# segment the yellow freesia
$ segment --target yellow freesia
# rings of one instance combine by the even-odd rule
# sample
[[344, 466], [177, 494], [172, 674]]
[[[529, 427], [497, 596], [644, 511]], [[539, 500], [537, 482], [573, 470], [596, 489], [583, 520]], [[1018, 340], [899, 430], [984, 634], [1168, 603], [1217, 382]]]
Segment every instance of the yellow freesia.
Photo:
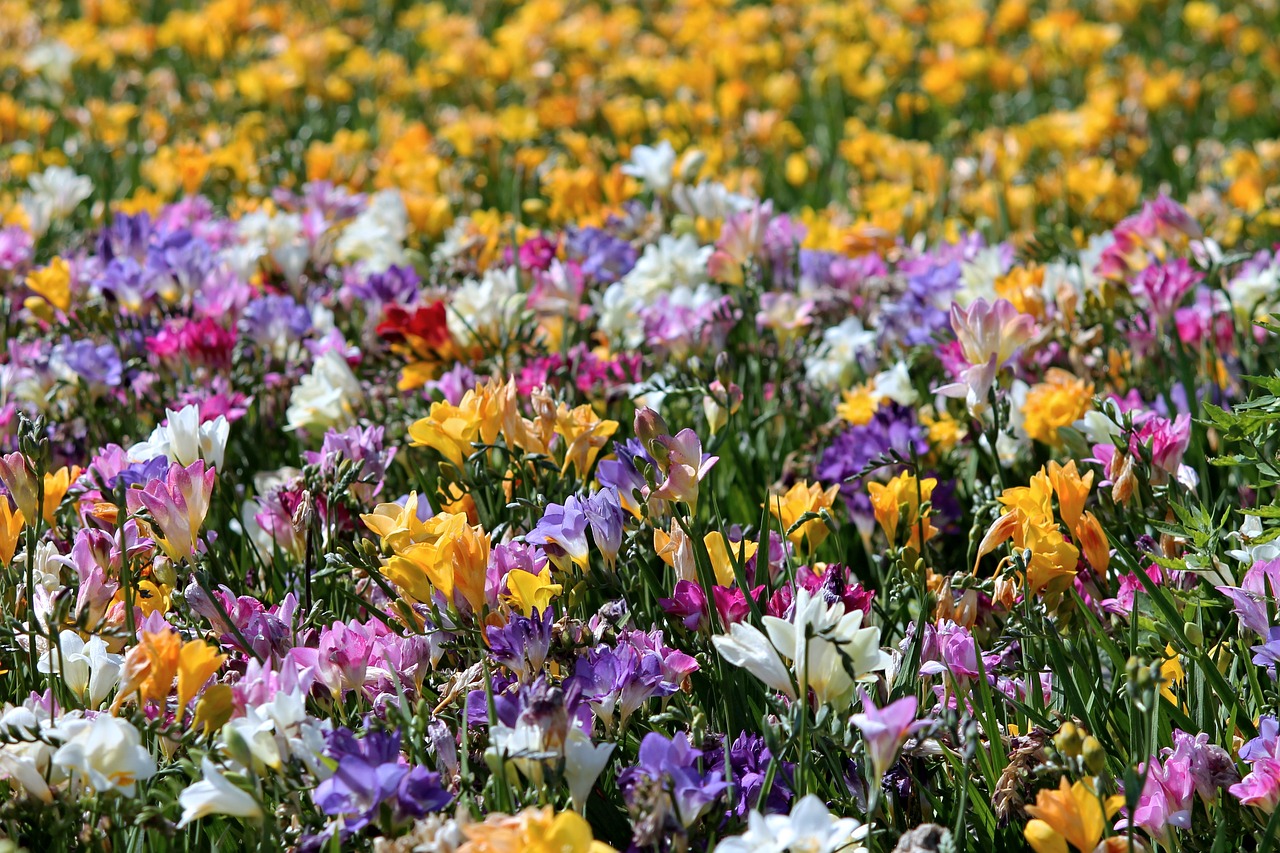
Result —
[[780, 523], [784, 531], [792, 531], [787, 534], [792, 544], [798, 547], [807, 538], [810, 553], [815, 552], [829, 533], [826, 523], [821, 518], [811, 519], [795, 529], [790, 530], [802, 516], [809, 512], [818, 513], [825, 509], [831, 510], [840, 487], [835, 485], [824, 490], [820, 482], [810, 483], [801, 480], [784, 493], [770, 495], [769, 511]]
[[509, 591], [506, 597], [508, 603], [526, 617], [530, 617], [534, 608], [544, 614], [553, 599], [559, 596], [563, 589], [562, 584], [552, 583], [550, 567], [547, 567], [537, 574], [518, 569], [510, 571], [506, 577], [506, 586]]
[[199, 690], [220, 667], [228, 656], [219, 653], [217, 648], [202, 640], [192, 640], [183, 645], [179, 654], [177, 673], [178, 714], [183, 715], [188, 704]]

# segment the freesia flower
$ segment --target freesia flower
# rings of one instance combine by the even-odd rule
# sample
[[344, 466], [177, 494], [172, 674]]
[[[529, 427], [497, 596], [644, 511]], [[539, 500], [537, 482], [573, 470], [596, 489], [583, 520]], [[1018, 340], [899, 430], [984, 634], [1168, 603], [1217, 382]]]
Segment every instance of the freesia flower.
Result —
[[[1027, 806], [1026, 810], [1033, 818], [1024, 829], [1025, 840], [1038, 853], [1062, 853], [1068, 844], [1081, 853], [1093, 853], [1101, 840], [1105, 827], [1104, 805], [1095, 791], [1084, 782], [1071, 783], [1063, 776], [1057, 789], [1043, 789], [1038, 792], [1036, 804]], [[1112, 811], [1119, 805], [1114, 799], [1106, 804], [1106, 812]]]
[[177, 673], [177, 694], [179, 714], [183, 713], [189, 702], [219, 668], [226, 659], [227, 655], [219, 654], [217, 648], [201, 640], [191, 640], [184, 644], [179, 654]]
[[129, 722], [108, 714], [99, 714], [63, 723], [60, 727], [65, 739], [52, 758], [53, 763], [68, 773], [75, 784], [100, 794], [114, 791], [129, 797], [135, 796], [137, 782], [151, 778], [156, 772], [156, 761], [141, 743], [139, 732]]
[[60, 674], [73, 694], [91, 710], [98, 709], [119, 682], [124, 657], [109, 652], [102, 637], [92, 636], [87, 642], [72, 630], [63, 630], [59, 635], [58, 647], [44, 652], [38, 662], [39, 672]]
[[789, 814], [763, 815], [756, 811], [749, 812], [747, 831], [741, 835], [725, 838], [716, 845], [715, 853], [758, 853], [762, 851], [812, 851], [816, 853], [862, 853], [870, 827], [853, 818], [835, 818], [819, 797], [809, 794], [796, 803]]
[[202, 779], [190, 785], [179, 794], [178, 801], [183, 810], [178, 825], [178, 829], [210, 815], [225, 815], [243, 818], [257, 819], [263, 817], [262, 809], [255, 797], [232, 782], [213, 761], [206, 756], [202, 761]]
[[602, 842], [594, 840], [590, 824], [580, 815], [573, 811], [555, 813], [551, 806], [541, 808], [531, 807], [516, 815], [509, 815], [498, 812], [489, 814], [483, 822], [468, 824], [461, 829], [468, 840], [457, 849], [457, 853], [505, 853], [517, 850], [533, 853], [614, 853], [613, 849]]
[[1258, 808], [1267, 814], [1273, 813], [1280, 802], [1280, 758], [1265, 757], [1254, 761], [1249, 772], [1242, 781], [1230, 787], [1228, 791], [1244, 805]]
[[863, 712], [852, 714], [851, 721], [862, 733], [877, 781], [881, 779], [892, 764], [903, 742], [917, 726], [915, 719], [918, 703], [916, 696], [908, 696], [877, 709], [865, 691], [860, 691], [862, 700]]
[[212, 467], [207, 468], [202, 460], [197, 460], [187, 467], [174, 463], [168, 471], [165, 480], [153, 480], [142, 490], [130, 489], [126, 494], [131, 513], [143, 508], [149, 512], [159, 533], [156, 539], [170, 559], [178, 562], [189, 559], [195, 554], [200, 530], [203, 525], [210, 503], [216, 472]]
[[286, 414], [288, 429], [320, 433], [331, 428], [345, 428], [354, 422], [356, 409], [364, 399], [364, 389], [344, 357], [337, 351], [330, 349], [317, 359], [311, 370], [293, 390]]
[[659, 195], [665, 194], [671, 187], [676, 159], [676, 151], [668, 140], [662, 140], [657, 146], [637, 145], [632, 148], [629, 162], [622, 167], [623, 173], [643, 181], [650, 190]]
[[838, 484], [825, 489], [820, 482], [810, 483], [806, 480], [796, 483], [782, 495], [771, 495], [769, 502], [770, 513], [777, 519], [785, 534], [794, 546], [799, 547], [802, 542], [807, 542], [809, 553], [815, 552], [828, 535], [829, 529], [825, 520], [821, 518], [811, 519], [797, 525], [802, 516], [808, 513], [819, 514], [832, 508], [839, 489]]
[[509, 591], [507, 601], [526, 618], [531, 616], [534, 611], [547, 612], [551, 601], [562, 592], [562, 584], [551, 583], [551, 572], [549, 568], [543, 568], [541, 572], [535, 574], [519, 569], [509, 572], [506, 577], [506, 585]]
[[888, 668], [892, 659], [879, 647], [880, 628], [862, 626], [863, 614], [861, 610], [846, 611], [842, 600], [830, 603], [802, 588], [797, 590], [790, 620], [766, 615], [762, 620], [768, 635], [746, 622], [732, 623], [729, 634], [712, 637], [716, 650], [730, 663], [746, 669], [770, 687], [794, 699], [812, 690], [820, 704], [831, 704], [840, 709], [852, 703], [855, 682], [874, 679], [874, 673]]
[[869, 482], [867, 486], [876, 518], [891, 544], [898, 545], [900, 529], [906, 531], [906, 547], [917, 550], [936, 535], [938, 531], [932, 524], [930, 511], [921, 512], [922, 504], [930, 500], [938, 479], [932, 477], [919, 480], [913, 475], [904, 473], [896, 476], [887, 483]]
[[7, 567], [13, 560], [24, 524], [25, 519], [21, 510], [12, 508], [7, 498], [0, 498], [0, 566]]
[[565, 440], [563, 474], [572, 466], [579, 477], [585, 478], [592, 467], [601, 449], [618, 428], [618, 421], [600, 419], [589, 404], [570, 409], [562, 403], [556, 412], [555, 433]]
[[938, 388], [937, 392], [946, 396], [964, 398], [971, 414], [981, 416], [988, 407], [988, 396], [1000, 369], [1006, 366], [1035, 333], [1034, 317], [1020, 313], [1008, 300], [1000, 299], [990, 304], [984, 299], [977, 299], [964, 308], [954, 303], [951, 308], [951, 323], [968, 366], [960, 373], [960, 381]]

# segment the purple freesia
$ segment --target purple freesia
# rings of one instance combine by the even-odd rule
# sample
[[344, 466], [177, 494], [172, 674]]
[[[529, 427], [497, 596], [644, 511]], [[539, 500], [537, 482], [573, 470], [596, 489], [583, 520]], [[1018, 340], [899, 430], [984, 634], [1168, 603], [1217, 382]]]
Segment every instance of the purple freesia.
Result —
[[333, 775], [319, 784], [313, 792], [313, 800], [320, 811], [329, 816], [343, 818], [342, 835], [344, 839], [359, 832], [382, 815], [385, 806], [392, 823], [404, 823], [442, 809], [451, 802], [452, 796], [439, 784], [439, 775], [420, 766], [409, 766], [400, 756], [400, 733], [373, 731], [360, 740], [348, 729], [342, 728], [330, 733], [326, 753], [337, 765]]

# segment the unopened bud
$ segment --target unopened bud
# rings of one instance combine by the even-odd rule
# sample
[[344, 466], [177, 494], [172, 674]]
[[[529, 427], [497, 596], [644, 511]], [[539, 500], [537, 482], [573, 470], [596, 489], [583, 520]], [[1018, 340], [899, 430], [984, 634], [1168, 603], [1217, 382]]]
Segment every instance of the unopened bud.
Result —
[[1097, 737], [1090, 735], [1083, 739], [1081, 750], [1086, 768], [1093, 774], [1099, 774], [1105, 769], [1107, 755]]
[[1080, 753], [1083, 741], [1081, 734], [1074, 722], [1067, 721], [1062, 726], [1054, 739], [1055, 746], [1060, 753], [1069, 757], [1077, 757]]
[[1199, 625], [1188, 621], [1184, 626], [1183, 631], [1189, 641], [1197, 648], [1202, 648], [1204, 639], [1203, 632]]
[[657, 437], [669, 434], [669, 430], [663, 418], [655, 410], [646, 406], [636, 412], [634, 422], [634, 430], [640, 441], [648, 447]]

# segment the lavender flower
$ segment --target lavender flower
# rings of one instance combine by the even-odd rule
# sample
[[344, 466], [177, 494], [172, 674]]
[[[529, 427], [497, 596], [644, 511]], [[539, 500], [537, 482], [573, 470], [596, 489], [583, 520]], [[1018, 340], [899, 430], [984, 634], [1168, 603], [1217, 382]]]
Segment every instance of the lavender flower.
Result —
[[330, 733], [326, 752], [337, 764], [334, 775], [320, 783], [313, 792], [313, 800], [324, 815], [343, 818], [342, 838], [346, 839], [359, 832], [386, 812], [393, 823], [401, 824], [443, 809], [453, 798], [439, 783], [439, 775], [420, 766], [410, 766], [400, 758], [400, 733], [370, 732], [362, 739], [357, 739], [349, 729], [341, 728]]
[[491, 654], [496, 661], [508, 667], [523, 681], [528, 681], [541, 672], [549, 652], [552, 636], [553, 612], [549, 607], [541, 615], [535, 607], [530, 618], [514, 613], [506, 625], [486, 627], [486, 634]]
[[565, 247], [568, 260], [579, 262], [583, 274], [603, 284], [610, 284], [619, 280], [634, 267], [638, 257], [636, 250], [628, 241], [618, 238], [599, 228], [588, 227], [570, 231], [566, 238]]
[[331, 429], [326, 433], [320, 452], [306, 452], [305, 457], [308, 464], [319, 466], [322, 474], [333, 475], [339, 462], [345, 459], [360, 463], [360, 473], [349, 489], [360, 502], [368, 503], [381, 492], [386, 471], [395, 456], [397, 448], [384, 446], [384, 428], [380, 426], [364, 428], [353, 426], [342, 432]]
[[626, 770], [619, 776], [619, 784], [636, 824], [636, 836], [633, 840], [638, 847], [647, 847], [654, 840], [672, 832], [683, 832], [692, 826], [728, 786], [721, 772], [701, 768], [703, 753], [690, 745], [686, 734], [680, 733], [669, 739], [656, 732], [649, 732], [641, 742], [637, 765]]
[[312, 318], [306, 308], [295, 301], [292, 297], [283, 295], [266, 295], [254, 300], [247, 306], [241, 319], [241, 329], [246, 338], [267, 350], [278, 358], [285, 358], [292, 345], [300, 342], [312, 329]]
[[622, 545], [623, 530], [625, 519], [617, 491], [611, 488], [604, 488], [592, 494], [583, 504], [583, 510], [591, 529], [596, 546], [600, 551], [611, 568]]
[[74, 341], [65, 337], [62, 342], [52, 349], [50, 359], [52, 367], [57, 371], [75, 376], [92, 386], [116, 387], [121, 385], [123, 365], [115, 346], [109, 343], [95, 344], [92, 340], [82, 339]]
[[571, 494], [563, 505], [549, 504], [539, 522], [526, 536], [526, 542], [541, 545], [548, 556], [563, 571], [569, 571], [567, 559], [580, 568], [586, 569], [588, 557], [586, 531], [588, 520], [583, 502]]

